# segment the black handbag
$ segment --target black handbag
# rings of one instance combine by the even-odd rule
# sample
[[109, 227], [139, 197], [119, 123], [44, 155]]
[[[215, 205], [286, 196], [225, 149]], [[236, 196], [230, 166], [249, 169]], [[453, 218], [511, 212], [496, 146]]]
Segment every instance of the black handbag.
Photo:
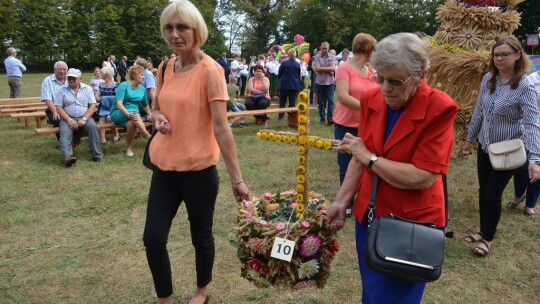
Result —
[[149, 148], [152, 141], [157, 132], [155, 129], [151, 136], [147, 142], [145, 149], [145, 151], [143, 157], [143, 165], [147, 168], [153, 171], [157, 169], [157, 167], [151, 162], [149, 154]]
[[402, 280], [418, 282], [432, 282], [438, 280], [441, 274], [444, 257], [445, 235], [443, 231], [436, 228], [433, 222], [424, 223], [412, 221], [398, 217], [392, 214], [378, 218], [374, 218], [375, 200], [379, 176], [375, 175], [372, 188], [372, 194], [368, 209], [368, 232], [365, 256], [367, 265], [374, 271]]

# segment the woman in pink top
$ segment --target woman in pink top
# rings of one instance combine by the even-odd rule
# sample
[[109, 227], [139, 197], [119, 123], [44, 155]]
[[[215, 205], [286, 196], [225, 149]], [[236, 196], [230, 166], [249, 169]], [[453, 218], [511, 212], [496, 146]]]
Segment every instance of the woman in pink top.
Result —
[[[360, 104], [359, 100], [360, 96], [364, 91], [379, 86], [372, 78], [374, 74], [374, 70], [367, 65], [372, 54], [375, 50], [377, 42], [375, 38], [368, 34], [360, 33], [354, 37], [352, 44], [353, 58], [340, 64], [336, 72], [336, 80], [335, 80], [338, 102], [335, 109], [333, 117], [335, 132], [335, 138], [340, 140], [343, 139], [346, 133], [350, 133], [356, 137], [358, 130]], [[352, 155], [345, 153], [338, 153], [338, 158], [340, 185], [342, 184]], [[352, 207], [355, 201], [352, 201], [347, 211], [347, 215], [350, 216]]]
[[[263, 65], [257, 64], [254, 68], [255, 76], [249, 79], [247, 85], [248, 93], [248, 97], [246, 98], [245, 105], [248, 110], [255, 110], [264, 109], [268, 108], [271, 102], [269, 91], [270, 85], [270, 81], [265, 75]], [[257, 125], [261, 125], [267, 127], [268, 115], [255, 115]]]
[[[221, 153], [230, 177], [234, 196], [237, 201], [249, 198], [249, 190], [243, 182], [233, 135], [227, 121], [226, 104], [228, 97], [226, 85], [223, 81], [223, 68], [210, 57], [204, 54], [200, 48], [207, 39], [208, 31], [203, 18], [195, 6], [187, 0], [181, 0], [170, 3], [161, 14], [160, 23], [161, 34], [167, 43], [178, 55], [168, 62], [166, 70], [160, 65], [158, 75], [158, 85], [152, 120], [157, 131], [149, 147], [149, 158], [156, 168], [153, 172], [150, 188], [143, 240], [159, 303], [172, 303], [173, 288], [170, 262], [167, 247], [168, 238], [171, 225], [181, 203], [185, 202], [190, 224], [191, 242], [195, 249], [196, 287], [189, 303], [208, 303], [207, 287], [211, 281], [215, 252], [214, 238], [212, 233], [213, 217], [219, 182], [218, 172], [216, 167]], [[187, 259], [182, 267], [190, 267], [191, 263]]]

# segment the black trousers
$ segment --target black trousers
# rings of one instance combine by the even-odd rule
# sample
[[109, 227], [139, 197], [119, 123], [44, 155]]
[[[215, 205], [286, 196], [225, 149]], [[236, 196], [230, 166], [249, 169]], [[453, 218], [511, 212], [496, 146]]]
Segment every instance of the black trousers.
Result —
[[[271, 102], [270, 100], [266, 98], [256, 101], [255, 100], [252, 96], [246, 98], [245, 103], [244, 103], [248, 111], [249, 110], [255, 110], [266, 109], [270, 106]], [[269, 119], [267, 115], [255, 115], [256, 119], [265, 122]]]
[[[53, 127], [59, 127], [60, 125], [60, 119], [53, 119], [53, 113], [48, 107], [45, 112], [49, 122]], [[60, 137], [60, 134], [59, 132], [55, 134], [57, 138], [58, 141]]]
[[480, 231], [483, 237], [487, 241], [493, 241], [501, 215], [502, 197], [505, 188], [512, 177], [515, 170], [501, 171], [494, 170], [489, 159], [489, 155], [480, 148], [479, 147], [477, 157], [477, 169], [479, 184], [479, 203], [480, 225]]
[[[283, 109], [286, 105], [288, 99], [288, 106], [291, 107], [295, 107], [297, 98], [298, 92], [297, 90], [281, 89], [280, 88], [279, 95], [279, 107]], [[284, 113], [279, 113], [278, 117], [280, 118], [280, 119], [284, 117]]]
[[204, 287], [211, 281], [215, 254], [214, 238], [212, 233], [214, 209], [219, 185], [219, 179], [216, 166], [212, 166], [206, 169], [199, 171], [179, 172], [154, 170], [150, 188], [146, 220], [143, 239], [146, 250], [147, 260], [152, 274], [157, 296], [161, 298], [170, 296], [173, 292], [171, 268], [167, 247], [168, 237], [172, 222], [182, 201], [185, 202], [189, 220], [192, 243], [195, 249], [195, 259], [198, 287]]

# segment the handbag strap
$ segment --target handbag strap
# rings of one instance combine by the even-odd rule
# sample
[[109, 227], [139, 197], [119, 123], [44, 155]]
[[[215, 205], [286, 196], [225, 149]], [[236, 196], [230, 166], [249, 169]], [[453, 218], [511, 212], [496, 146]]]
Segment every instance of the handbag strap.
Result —
[[371, 198], [368, 207], [368, 228], [370, 227], [373, 220], [375, 207], [376, 194], [378, 186], [378, 180], [379, 178], [377, 174], [374, 174], [374, 176], [372, 186]]

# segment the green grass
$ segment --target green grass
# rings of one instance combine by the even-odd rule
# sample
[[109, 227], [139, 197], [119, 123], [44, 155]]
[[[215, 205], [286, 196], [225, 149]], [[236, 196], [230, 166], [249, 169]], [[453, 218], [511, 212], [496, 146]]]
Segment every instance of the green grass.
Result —
[[[138, 138], [134, 144], [135, 157], [129, 158], [123, 154], [124, 142], [104, 145], [105, 162], [98, 164], [91, 162], [86, 138], [76, 150], [78, 161], [73, 168], [66, 169], [61, 166], [61, 155], [54, 136], [38, 136], [13, 119], [4, 117], [0, 122], [0, 233], [0, 303], [151, 303], [155, 301], [152, 280], [146, 261], [142, 239], [148, 191], [151, 173], [140, 164], [145, 142]], [[462, 241], [463, 236], [478, 229], [476, 166], [474, 158], [452, 160], [449, 176], [450, 208], [450, 228], [457, 236], [447, 241], [446, 258], [441, 279], [428, 285], [423, 303], [540, 303], [539, 221], [524, 217], [519, 210], [503, 210], [497, 236], [490, 255], [482, 260], [472, 255], [471, 246]], [[217, 253], [210, 294], [214, 303], [358, 303], [361, 292], [354, 239], [354, 224], [351, 219], [338, 235], [341, 247], [331, 276], [324, 290], [293, 291], [273, 289], [257, 289], [240, 276], [240, 265], [234, 249], [228, 244], [228, 235], [235, 226], [236, 204], [233, 199], [228, 176], [222, 162], [218, 165], [221, 178], [214, 225]], [[258, 129], [249, 117], [250, 127], [234, 130], [243, 177], [255, 196], [267, 191], [285, 190], [294, 188], [295, 149], [286, 145], [260, 141], [254, 136]], [[176, 303], [186, 303], [194, 288], [195, 281], [194, 258], [185, 208], [181, 207], [172, 228], [168, 246], [172, 263]], [[310, 155], [309, 179], [311, 189], [324, 194], [329, 200], [334, 197], [339, 187], [336, 156], [333, 152], [313, 151]], [[45, 75], [24, 74], [25, 97], [38, 96], [39, 84]], [[311, 132], [326, 137], [333, 137], [333, 128], [313, 123]], [[285, 124], [272, 117], [269, 128], [286, 130]], [[509, 185], [503, 201], [511, 200], [513, 188]], [[4, 75], [0, 80], [3, 95], [7, 86]], [[312, 112], [312, 121], [317, 122], [316, 112]], [[33, 86], [31, 79], [40, 82]]]

